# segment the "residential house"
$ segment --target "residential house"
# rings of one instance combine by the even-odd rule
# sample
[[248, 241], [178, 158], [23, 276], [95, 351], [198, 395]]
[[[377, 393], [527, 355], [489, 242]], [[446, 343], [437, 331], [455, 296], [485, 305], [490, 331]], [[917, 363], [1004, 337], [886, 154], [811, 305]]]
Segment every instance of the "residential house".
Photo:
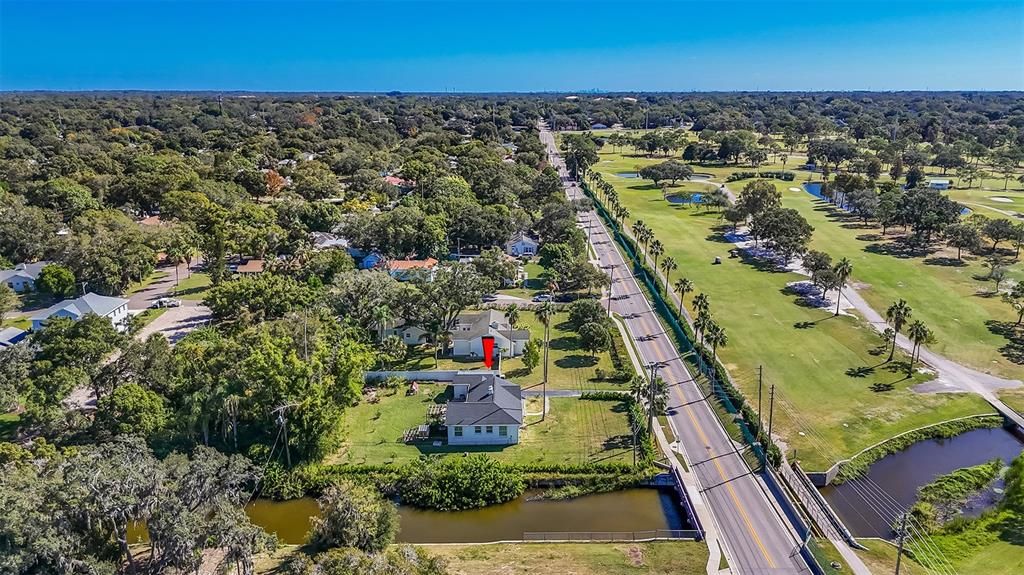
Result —
[[14, 327], [9, 327], [7, 328], [0, 329], [0, 350], [7, 348], [16, 344], [25, 338], [29, 333], [25, 331]]
[[46, 261], [26, 264], [18, 264], [12, 269], [0, 270], [0, 283], [6, 283], [15, 293], [22, 293], [34, 290], [36, 281], [42, 269], [51, 263]]
[[505, 251], [508, 255], [516, 257], [525, 256], [535, 256], [539, 247], [539, 241], [525, 233], [520, 231], [513, 235], [505, 244]]
[[246, 277], [247, 276], [252, 276], [261, 274], [265, 268], [265, 263], [263, 259], [251, 259], [237, 265], [234, 271], [240, 276]]
[[946, 190], [950, 189], [951, 185], [951, 181], [948, 179], [928, 179], [928, 188], [935, 190]]
[[348, 239], [332, 233], [322, 232], [311, 232], [310, 237], [314, 249], [319, 251], [323, 250], [338, 249], [349, 250], [350, 248]]
[[449, 445], [509, 445], [518, 443], [520, 428], [523, 422], [523, 409], [521, 388], [498, 376], [494, 372], [471, 371], [457, 373], [452, 382], [452, 398], [446, 405], [445, 422]]
[[433, 279], [438, 260], [434, 258], [428, 258], [421, 260], [406, 259], [400, 260], [391, 260], [386, 263], [386, 268], [391, 276], [400, 281], [406, 281], [412, 279], [416, 274], [425, 273], [431, 282]]
[[[451, 329], [452, 355], [456, 357], [466, 357], [479, 358], [483, 357], [483, 336], [490, 336], [494, 338], [495, 356], [500, 352], [503, 357], [513, 357], [521, 355], [530, 337], [529, 329], [510, 329], [506, 316], [501, 310], [492, 310], [468, 311], [458, 315]], [[384, 330], [384, 336], [398, 336], [408, 345], [419, 345], [428, 340], [431, 334], [417, 325], [406, 324], [402, 319], [397, 324]]]
[[383, 178], [385, 183], [396, 187], [404, 191], [412, 189], [415, 185], [415, 183], [409, 180], [404, 179], [393, 175], [388, 175]]
[[37, 331], [43, 328], [48, 320], [52, 318], [68, 317], [75, 321], [79, 321], [86, 315], [91, 313], [109, 319], [116, 329], [122, 331], [126, 328], [125, 321], [128, 315], [128, 306], [129, 300], [115, 297], [103, 296], [90, 292], [83, 296], [75, 299], [65, 300], [39, 312], [31, 318], [33, 331]]

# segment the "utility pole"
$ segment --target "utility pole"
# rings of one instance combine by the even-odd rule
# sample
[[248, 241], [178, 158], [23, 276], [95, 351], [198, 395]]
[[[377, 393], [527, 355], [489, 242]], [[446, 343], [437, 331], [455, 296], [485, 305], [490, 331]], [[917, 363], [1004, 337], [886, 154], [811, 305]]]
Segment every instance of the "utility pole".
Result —
[[648, 435], [653, 434], [654, 402], [655, 381], [658, 365], [656, 362], [649, 362], [650, 374], [648, 390]]
[[759, 436], [763, 433], [762, 406], [762, 394], [763, 372], [763, 366], [759, 365], [758, 370], [758, 411], [757, 409], [758, 417], [758, 434]]
[[900, 571], [902, 557], [906, 532], [906, 526], [907, 514], [905, 511], [901, 517], [897, 558], [896, 557], [895, 575], [899, 575]]
[[290, 450], [289, 445], [287, 431], [287, 424], [286, 411], [288, 408], [297, 406], [297, 403], [281, 405], [270, 413], [277, 413], [277, 423], [281, 426], [284, 439], [284, 444], [286, 455], [286, 462], [289, 469], [291, 468]]
[[770, 408], [769, 419], [768, 436], [768, 440], [770, 443], [772, 435], [773, 417], [774, 395], [775, 386], [773, 383], [770, 388]]

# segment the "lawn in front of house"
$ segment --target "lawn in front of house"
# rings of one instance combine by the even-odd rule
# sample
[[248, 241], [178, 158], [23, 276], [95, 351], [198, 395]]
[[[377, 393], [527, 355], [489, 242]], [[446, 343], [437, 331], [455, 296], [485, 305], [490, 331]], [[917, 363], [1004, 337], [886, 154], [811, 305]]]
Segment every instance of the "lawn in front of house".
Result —
[[[594, 355], [579, 348], [578, 337], [567, 322], [568, 312], [558, 312], [551, 322], [548, 388], [572, 390], [595, 389], [628, 389], [628, 383], [597, 379], [597, 372], [611, 373], [615, 371], [610, 352], [606, 351]], [[529, 390], [538, 386], [543, 382], [543, 358], [537, 367], [529, 372], [524, 366], [521, 357], [502, 359], [500, 369], [509, 380]], [[398, 365], [393, 369], [422, 370], [433, 370], [435, 366], [432, 347], [417, 347], [407, 360]], [[440, 358], [437, 364], [437, 370], [463, 370], [486, 369], [481, 359], [457, 358]], [[520, 310], [520, 318], [517, 329], [529, 329], [532, 339], [543, 339], [544, 328], [532, 310]], [[618, 329], [612, 326], [611, 333], [624, 366], [631, 370], [629, 358]]]
[[211, 280], [209, 274], [205, 272], [192, 272], [190, 277], [181, 277], [178, 286], [173, 289], [173, 297], [180, 299], [191, 300], [202, 300], [206, 294], [211, 285]]
[[[576, 398], [549, 398], [549, 412], [542, 420], [540, 415], [526, 416], [518, 444], [505, 446], [448, 446], [440, 436], [424, 443], [406, 444], [401, 441], [407, 430], [426, 423], [429, 406], [446, 401], [446, 384], [421, 383], [418, 395], [406, 396], [405, 387], [392, 391], [378, 390], [378, 403], [370, 403], [366, 398], [358, 405], [347, 409], [342, 418], [342, 444], [336, 453], [326, 459], [328, 463], [355, 464], [389, 464], [406, 462], [431, 453], [483, 452], [510, 463], [533, 464], [632, 462], [631, 439], [625, 402], [584, 400]], [[539, 401], [528, 404], [528, 411], [539, 411]], [[441, 445], [433, 446], [433, 440], [441, 441]]]
[[147, 325], [168, 311], [169, 308], [149, 308], [136, 315], [135, 320], [137, 328], [141, 328]]
[[[763, 365], [766, 401], [768, 386], [775, 384], [785, 405], [776, 405], [774, 429], [784, 437], [791, 452], [796, 449], [806, 470], [820, 470], [875, 443], [905, 431], [954, 417], [992, 412], [981, 399], [968, 395], [929, 395], [914, 393], [910, 387], [931, 377], [918, 372], [908, 379], [900, 368], [902, 359], [887, 365], [878, 333], [858, 318], [847, 316], [832, 317], [832, 311], [802, 305], [799, 297], [790, 293], [786, 284], [807, 279], [797, 274], [763, 269], [759, 262], [728, 258], [730, 245], [722, 236], [724, 228], [718, 214], [666, 202], [651, 181], [615, 177], [614, 173], [631, 170], [636, 163], [658, 163], [665, 158], [622, 157], [602, 150], [602, 161], [595, 166], [616, 189], [622, 203], [630, 212], [627, 228], [637, 219], [645, 220], [679, 266], [672, 278], [688, 277], [697, 289], [686, 298], [689, 306], [697, 292], [708, 294], [713, 315], [729, 334], [729, 344], [718, 353], [749, 401], [756, 401], [758, 385], [757, 368]], [[817, 441], [797, 433], [809, 427], [826, 442], [828, 454], [815, 449]], [[722, 265], [711, 265], [716, 256], [722, 257]], [[794, 182], [779, 182], [789, 188], [800, 185]]]
[[545, 268], [541, 266], [535, 257], [527, 263], [523, 265], [523, 270], [527, 274], [527, 278], [524, 283], [511, 287], [498, 289], [498, 293], [505, 295], [521, 298], [525, 300], [531, 300], [536, 295], [545, 291], [546, 287], [545, 282], [542, 276], [545, 272]]

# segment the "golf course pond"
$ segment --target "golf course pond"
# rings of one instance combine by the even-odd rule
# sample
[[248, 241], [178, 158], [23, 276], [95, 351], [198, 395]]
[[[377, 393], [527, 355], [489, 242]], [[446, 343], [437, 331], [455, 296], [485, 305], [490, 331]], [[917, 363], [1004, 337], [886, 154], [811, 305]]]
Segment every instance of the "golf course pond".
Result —
[[[998, 457], [1008, 463], [1024, 451], [1024, 442], [1006, 428], [972, 430], [951, 438], [920, 441], [901, 451], [889, 455], [870, 465], [866, 480], [856, 480], [822, 488], [821, 493], [855, 536], [888, 538], [892, 536], [890, 522], [879, 517], [878, 509], [889, 516], [896, 514], [892, 499], [903, 508], [908, 508], [916, 502], [918, 489], [934, 480], [937, 476], [950, 473], [958, 469], [979, 465]], [[885, 492], [891, 500], [878, 493], [879, 489]]]

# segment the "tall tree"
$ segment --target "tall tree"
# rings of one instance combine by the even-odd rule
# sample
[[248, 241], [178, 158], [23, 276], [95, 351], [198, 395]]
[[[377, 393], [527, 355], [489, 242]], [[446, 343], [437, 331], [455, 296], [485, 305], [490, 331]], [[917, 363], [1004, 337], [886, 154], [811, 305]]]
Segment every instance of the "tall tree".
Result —
[[893, 332], [890, 354], [887, 361], [893, 360], [896, 344], [896, 338], [905, 324], [912, 316], [912, 309], [905, 300], [901, 299], [890, 305], [886, 312], [886, 318], [892, 324]]
[[838, 316], [840, 309], [840, 303], [842, 296], [842, 291], [843, 287], [853, 271], [853, 264], [845, 257], [838, 262], [833, 271], [834, 271], [836, 277], [837, 299], [835, 314], [833, 315]]

